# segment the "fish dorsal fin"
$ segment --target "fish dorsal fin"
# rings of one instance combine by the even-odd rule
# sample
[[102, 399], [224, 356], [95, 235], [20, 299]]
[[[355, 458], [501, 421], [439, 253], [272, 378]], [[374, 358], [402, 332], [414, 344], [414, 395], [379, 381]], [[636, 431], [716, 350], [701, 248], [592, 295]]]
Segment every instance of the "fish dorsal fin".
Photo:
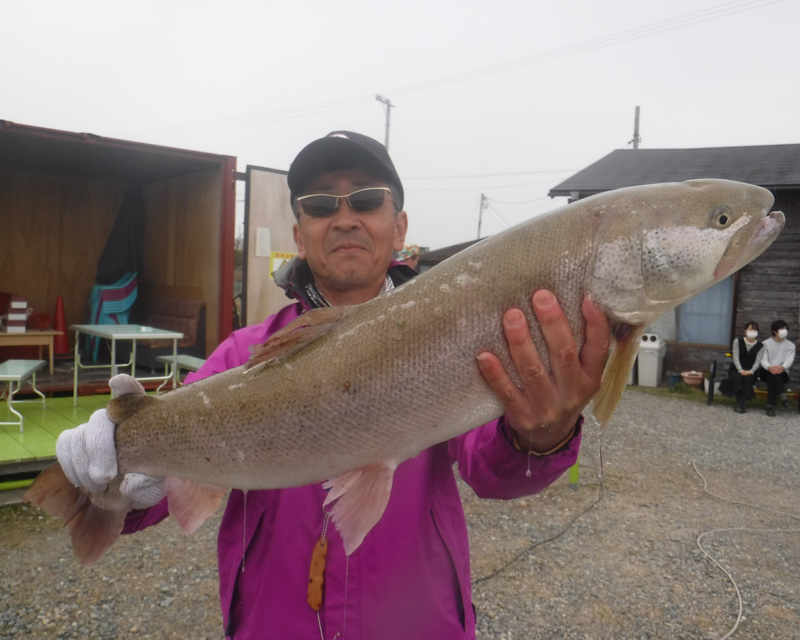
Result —
[[611, 331], [616, 340], [603, 373], [601, 388], [594, 398], [592, 412], [603, 429], [607, 424], [615, 410], [625, 388], [634, 362], [638, 353], [639, 345], [644, 330], [644, 326], [618, 325]]
[[337, 529], [341, 534], [346, 554], [350, 555], [359, 547], [367, 533], [373, 528], [383, 514], [390, 496], [394, 472], [398, 464], [394, 459], [352, 471], [346, 472], [329, 480], [323, 484], [323, 488], [330, 490], [324, 504], [326, 505], [336, 500], [331, 515]]
[[302, 315], [272, 335], [264, 344], [250, 346], [251, 358], [245, 366], [245, 372], [263, 363], [276, 363], [284, 360], [333, 329], [337, 323], [350, 314], [359, 305], [341, 305], [343, 306], [327, 307], [312, 310]]
[[158, 398], [141, 394], [129, 394], [113, 398], [107, 405], [106, 410], [109, 418], [114, 424], [118, 424], [131, 415], [149, 404], [161, 402], [162, 401]]

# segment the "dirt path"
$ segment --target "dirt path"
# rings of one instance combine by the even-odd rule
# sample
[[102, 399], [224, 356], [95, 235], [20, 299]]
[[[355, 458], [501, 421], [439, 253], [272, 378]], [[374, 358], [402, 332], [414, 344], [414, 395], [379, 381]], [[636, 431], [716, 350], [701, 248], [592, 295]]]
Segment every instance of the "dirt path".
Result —
[[[733, 499], [798, 514], [800, 415], [783, 411], [774, 419], [754, 410], [740, 417], [725, 406], [708, 407], [680, 399], [655, 397], [629, 390], [603, 442], [603, 499], [561, 536], [526, 553], [495, 577], [475, 586], [474, 602], [478, 612], [478, 637], [504, 639], [558, 639], [722, 638], [735, 623], [739, 606], [731, 583], [699, 550], [694, 540], [704, 531], [745, 527], [761, 529], [800, 528], [800, 520], [715, 499], [703, 492], [703, 483], [690, 464], [694, 460], [714, 491]], [[187, 543], [173, 521], [136, 535], [124, 537], [98, 566], [85, 570], [71, 556], [68, 536], [56, 522], [34, 510], [17, 506], [0, 508], [0, 639], [145, 638], [222, 638], [217, 589], [215, 538], [219, 517], [204, 525]], [[734, 638], [800, 638], [800, 533], [730, 531], [706, 536], [705, 545], [733, 575], [744, 598], [744, 617]], [[600, 448], [590, 432], [583, 450], [581, 478], [576, 492], [564, 477], [541, 495], [507, 502], [477, 499], [467, 487], [461, 487], [471, 536], [474, 580], [488, 575], [534, 543], [553, 537], [598, 499], [600, 484], [591, 466]]]

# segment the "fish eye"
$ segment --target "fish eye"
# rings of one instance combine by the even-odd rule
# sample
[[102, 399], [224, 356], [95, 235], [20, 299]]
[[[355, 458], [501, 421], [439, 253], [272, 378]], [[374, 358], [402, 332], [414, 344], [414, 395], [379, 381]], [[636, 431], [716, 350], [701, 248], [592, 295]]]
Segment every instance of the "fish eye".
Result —
[[721, 206], [716, 209], [712, 215], [712, 220], [715, 226], [720, 228], [724, 228], [729, 225], [733, 218], [731, 210], [726, 206]]

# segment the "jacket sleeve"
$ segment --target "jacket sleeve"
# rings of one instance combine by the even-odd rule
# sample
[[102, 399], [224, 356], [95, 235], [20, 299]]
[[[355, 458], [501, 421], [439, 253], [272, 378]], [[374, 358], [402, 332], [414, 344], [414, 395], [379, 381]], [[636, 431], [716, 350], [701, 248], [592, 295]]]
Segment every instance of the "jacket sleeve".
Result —
[[794, 362], [796, 353], [796, 347], [794, 344], [788, 343], [789, 348], [786, 349], [786, 356], [781, 366], [788, 372], [791, 368]]
[[732, 355], [733, 361], [737, 371], [741, 373], [742, 369], [741, 362], [740, 364], [739, 345], [738, 338], [734, 338], [732, 345]]
[[762, 347], [763, 356], [762, 356], [760, 364], [761, 368], [767, 370], [772, 364], [770, 361], [770, 356], [767, 348], [766, 341]]
[[[537, 493], [552, 483], [577, 461], [580, 444], [583, 418], [579, 419], [574, 435], [562, 448], [552, 454], [544, 456], [530, 456], [513, 448], [510, 429], [502, 417], [451, 440], [448, 444], [451, 459], [458, 463], [459, 474], [481, 498], [512, 499]], [[526, 474], [530, 468], [530, 477]]]

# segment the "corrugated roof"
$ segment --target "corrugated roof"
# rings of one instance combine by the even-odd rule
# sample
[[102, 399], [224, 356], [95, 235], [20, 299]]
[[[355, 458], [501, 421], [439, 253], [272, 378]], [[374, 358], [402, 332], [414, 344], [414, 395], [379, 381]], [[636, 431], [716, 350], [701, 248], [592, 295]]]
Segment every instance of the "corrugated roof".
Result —
[[418, 263], [421, 266], [432, 266], [437, 264], [478, 242], [480, 240], [476, 239], [426, 252], [420, 255]]
[[800, 144], [682, 149], [634, 149], [616, 150], [551, 189], [549, 193], [550, 197], [567, 196], [576, 191], [583, 197], [608, 190], [638, 185], [711, 178], [735, 180], [769, 188], [780, 187], [800, 187]]

